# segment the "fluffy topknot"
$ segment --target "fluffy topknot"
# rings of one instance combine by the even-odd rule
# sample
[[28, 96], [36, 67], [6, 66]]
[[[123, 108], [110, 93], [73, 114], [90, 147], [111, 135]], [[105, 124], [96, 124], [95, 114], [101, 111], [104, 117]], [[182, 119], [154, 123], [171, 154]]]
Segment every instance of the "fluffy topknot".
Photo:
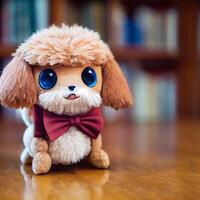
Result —
[[38, 65], [43, 66], [60, 64], [68, 66], [77, 66], [89, 64], [98, 65], [102, 65], [107, 62], [108, 59], [113, 58], [109, 48], [101, 39], [98, 33], [88, 29], [81, 26], [73, 25], [72, 27], [63, 24], [60, 28], [54, 25], [49, 28], [39, 31], [32, 35], [28, 40], [21, 44], [14, 55], [19, 55], [23, 57], [24, 61], [32, 65]]

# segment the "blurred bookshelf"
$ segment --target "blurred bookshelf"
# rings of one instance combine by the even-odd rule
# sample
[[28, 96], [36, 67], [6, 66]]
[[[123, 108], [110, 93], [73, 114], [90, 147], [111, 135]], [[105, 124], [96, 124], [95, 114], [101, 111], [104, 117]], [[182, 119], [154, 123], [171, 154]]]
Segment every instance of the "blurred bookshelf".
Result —
[[[114, 55], [121, 65], [136, 96], [141, 94], [133, 84], [137, 85], [135, 74], [139, 74], [139, 76], [147, 85], [144, 90], [148, 89], [148, 84], [153, 84], [152, 88], [154, 92], [158, 97], [154, 103], [165, 97], [163, 93], [158, 91], [166, 90], [166, 94], [173, 95], [166, 104], [173, 106], [168, 106], [174, 118], [177, 112], [179, 117], [200, 117], [200, 76], [198, 42], [198, 28], [200, 16], [200, 2], [196, 0], [98, 0], [9, 0], [0, 2], [1, 13], [0, 32], [1, 39], [0, 54], [1, 61], [15, 51], [18, 44], [28, 37], [31, 33], [46, 27], [52, 24], [60, 25], [64, 23], [71, 25], [76, 23], [95, 30], [99, 32], [103, 39], [109, 44]], [[152, 105], [152, 101], [145, 101], [152, 110], [160, 109]], [[144, 98], [152, 98], [152, 94]], [[166, 107], [163, 103], [160, 107]], [[160, 119], [160, 114], [156, 117]], [[140, 99], [136, 97], [139, 103]], [[141, 116], [140, 112], [137, 116]], [[137, 90], [138, 94], [134, 91]]]
[[10, 44], [2, 44], [0, 48], [0, 58], [3, 59], [5, 57], [9, 56], [14, 52], [17, 47], [16, 45]]
[[142, 47], [134, 46], [125, 46], [123, 47], [111, 46], [111, 49], [117, 60], [126, 62], [127, 61], [131, 62], [131, 61], [135, 60], [140, 61], [153, 61], [160, 62], [164, 61], [169, 62], [174, 62], [178, 61], [178, 54], [175, 52], [168, 52], [164, 50], [154, 49]]

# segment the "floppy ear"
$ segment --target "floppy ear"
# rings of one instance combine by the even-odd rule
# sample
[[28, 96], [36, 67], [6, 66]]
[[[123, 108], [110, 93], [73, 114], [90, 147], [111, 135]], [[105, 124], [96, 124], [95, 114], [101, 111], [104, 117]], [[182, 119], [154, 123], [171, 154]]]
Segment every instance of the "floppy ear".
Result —
[[132, 105], [132, 97], [126, 80], [118, 64], [115, 60], [114, 58], [110, 58], [102, 68], [102, 72], [103, 82], [101, 94], [103, 100], [103, 104], [107, 106], [111, 106], [111, 107], [116, 109], [117, 110], [121, 108], [124, 108]]
[[8, 64], [3, 71], [2, 75], [0, 78], [0, 100], [2, 105], [7, 106], [13, 108], [30, 107], [37, 102], [37, 89], [35, 81], [33, 76], [31, 67], [24, 61], [20, 55], [16, 55]]

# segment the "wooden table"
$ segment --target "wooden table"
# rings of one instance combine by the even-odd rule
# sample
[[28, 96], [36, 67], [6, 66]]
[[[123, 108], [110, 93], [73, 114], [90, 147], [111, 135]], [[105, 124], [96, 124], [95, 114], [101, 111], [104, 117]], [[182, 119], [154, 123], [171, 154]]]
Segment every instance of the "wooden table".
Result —
[[183, 200], [185, 199], [190, 200], [200, 199], [200, 121], [191, 121], [163, 124], [144, 124], [118, 123], [107, 124], [103, 133], [104, 143], [104, 147], [110, 155], [112, 164], [108, 170], [102, 170], [94, 169], [85, 163], [80, 164], [67, 167], [60, 166], [54, 167], [48, 175], [38, 176], [33, 175], [30, 166], [21, 166], [19, 162], [19, 155], [22, 148], [22, 134], [25, 127], [19, 122], [13, 121], [3, 118], [0, 123], [0, 199], [4, 200], [9, 199], [13, 200], [22, 199], [49, 199], [92, 200], [104, 200], [111, 199], [118, 200], [128, 199], [135, 200], [148, 199]]

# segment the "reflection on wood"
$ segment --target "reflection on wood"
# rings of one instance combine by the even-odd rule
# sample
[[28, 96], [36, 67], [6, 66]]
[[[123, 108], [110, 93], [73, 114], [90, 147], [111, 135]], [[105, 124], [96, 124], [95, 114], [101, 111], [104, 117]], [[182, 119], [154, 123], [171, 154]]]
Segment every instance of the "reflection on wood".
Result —
[[19, 159], [19, 155], [22, 148], [22, 134], [25, 127], [19, 122], [8, 119], [2, 118], [0, 122], [0, 133], [1, 137], [0, 144], [0, 199], [71, 199], [75, 200], [80, 199], [137, 199], [198, 199], [200, 194], [199, 188], [200, 180], [199, 172], [200, 166], [199, 154], [200, 156], [199, 139], [200, 126], [199, 122], [180, 122], [168, 124], [131, 124], [126, 122], [106, 124], [103, 134], [104, 143], [104, 147], [110, 155], [111, 159], [111, 167], [107, 170], [100, 170], [92, 168], [87, 163], [83, 162], [79, 164], [67, 167], [63, 166], [54, 166], [49, 174], [41, 176], [34, 176], [30, 166], [20, 166]]

